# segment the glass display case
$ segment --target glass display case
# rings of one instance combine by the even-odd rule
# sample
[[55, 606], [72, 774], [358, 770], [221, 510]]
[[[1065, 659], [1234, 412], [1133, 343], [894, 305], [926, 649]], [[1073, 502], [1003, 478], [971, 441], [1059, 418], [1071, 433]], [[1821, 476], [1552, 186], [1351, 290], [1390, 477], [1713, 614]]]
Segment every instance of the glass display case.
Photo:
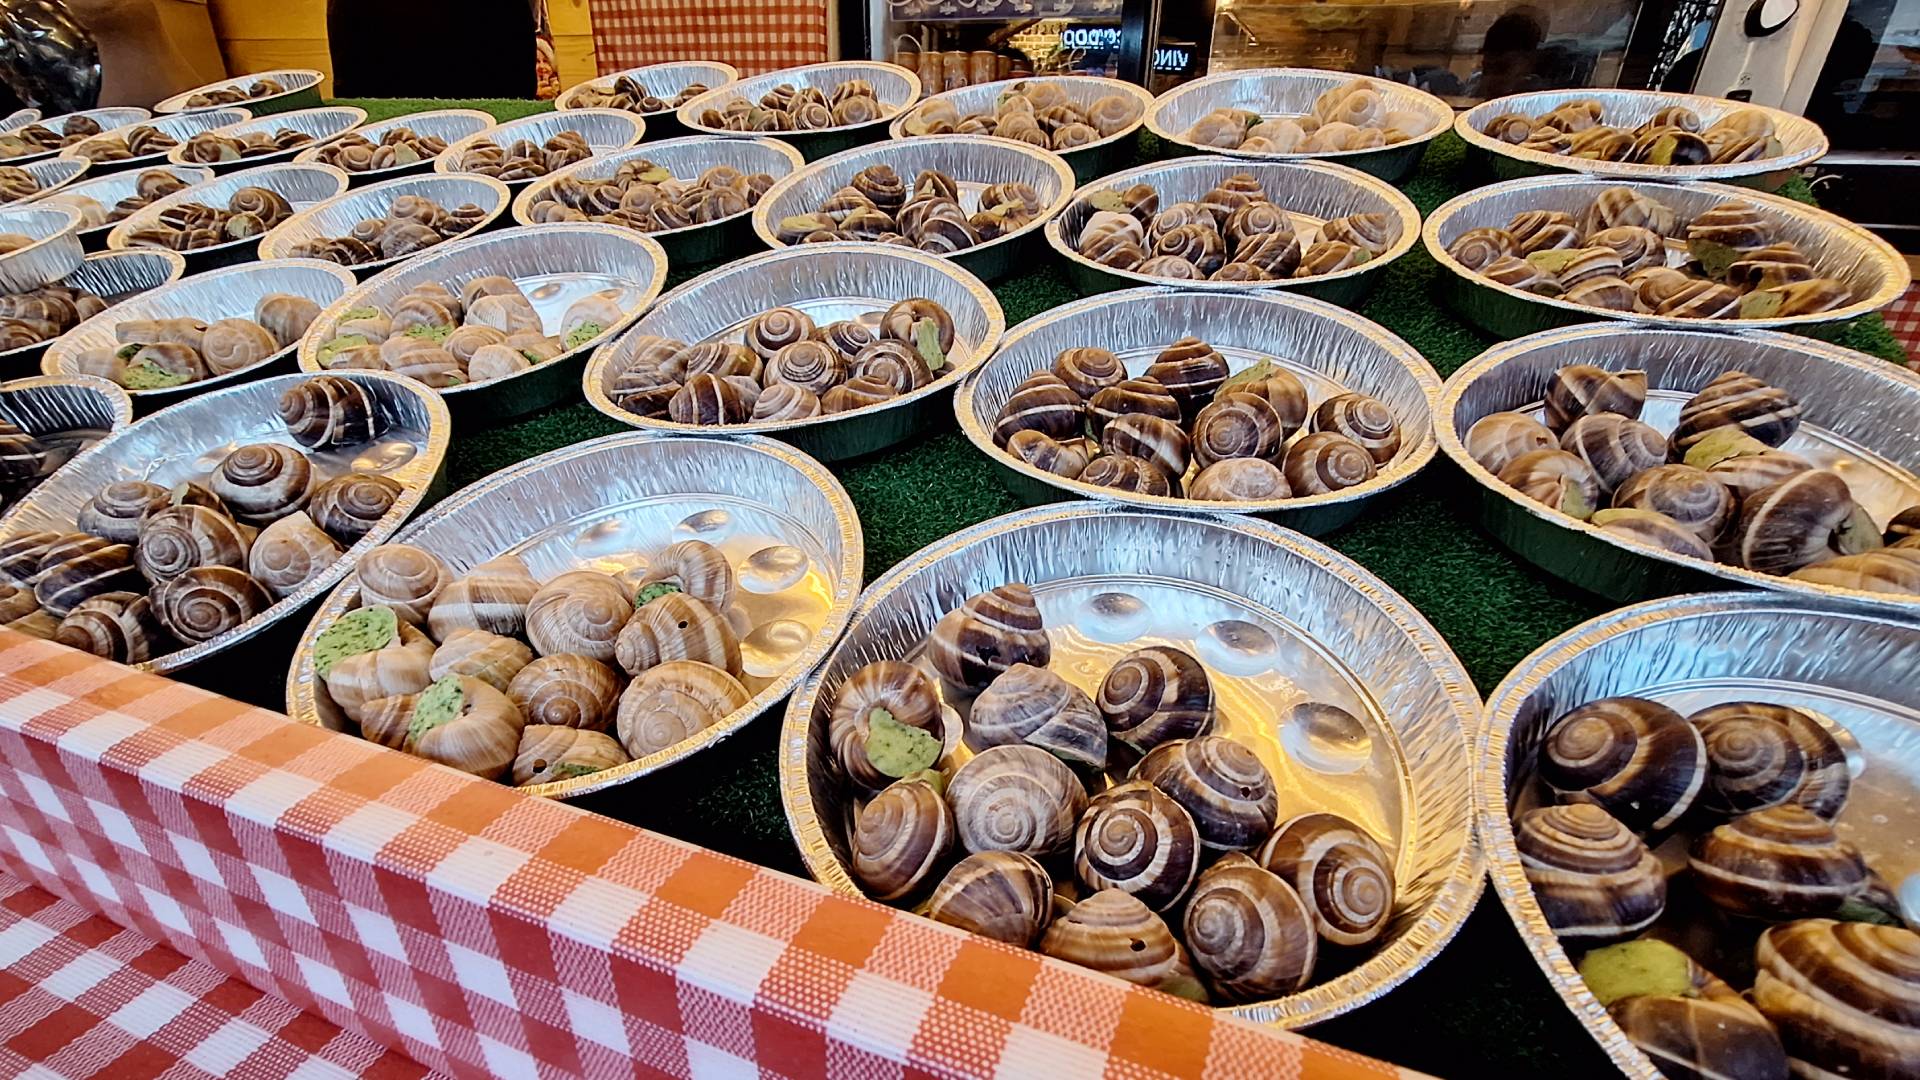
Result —
[[[972, 84], [1036, 73], [1093, 74], [1144, 82], [1148, 30], [1155, 4], [1152, 0], [856, 0], [841, 7], [843, 37], [863, 56], [892, 61], [917, 71], [928, 94]], [[859, 21], [858, 35], [844, 35], [849, 19]]]

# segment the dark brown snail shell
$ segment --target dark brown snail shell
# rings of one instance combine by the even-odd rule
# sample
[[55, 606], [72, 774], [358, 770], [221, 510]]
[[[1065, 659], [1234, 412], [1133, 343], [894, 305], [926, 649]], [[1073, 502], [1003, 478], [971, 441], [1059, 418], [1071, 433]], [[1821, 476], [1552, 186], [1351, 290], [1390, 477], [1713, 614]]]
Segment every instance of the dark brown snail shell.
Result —
[[1489, 227], [1470, 229], [1457, 237], [1447, 249], [1449, 255], [1468, 269], [1477, 272], [1502, 256], [1518, 257], [1520, 253], [1519, 245], [1513, 236], [1504, 229]]
[[1115, 786], [1093, 798], [1075, 829], [1074, 864], [1077, 881], [1089, 892], [1115, 887], [1134, 895], [1154, 911], [1166, 911], [1184, 898], [1195, 879], [1200, 863], [1200, 839], [1192, 818], [1179, 803], [1145, 781], [1133, 780]]
[[926, 652], [936, 672], [953, 684], [976, 692], [985, 690], [999, 675], [1019, 663], [1044, 669], [1051, 658], [1051, 646], [1030, 586], [1012, 582], [970, 597], [940, 619], [927, 639]]
[[1318, 431], [1301, 437], [1288, 448], [1282, 463], [1282, 471], [1292, 493], [1297, 496], [1323, 494], [1348, 488], [1371, 480], [1377, 472], [1373, 457], [1367, 449], [1346, 436], [1336, 432]]
[[1171, 480], [1185, 475], [1189, 459], [1189, 441], [1185, 432], [1174, 421], [1143, 413], [1135, 413], [1114, 418], [1101, 429], [1100, 442], [1102, 449], [1108, 454], [1138, 458], [1149, 462], [1160, 472]]
[[1083, 399], [1090, 400], [1101, 390], [1121, 384], [1127, 377], [1125, 365], [1116, 355], [1106, 349], [1095, 347], [1079, 347], [1061, 350], [1049, 371]]
[[1237, 852], [1226, 856], [1200, 876], [1183, 918], [1183, 931], [1194, 962], [1215, 992], [1232, 1001], [1249, 1001], [1277, 997], [1298, 991], [1310, 981], [1319, 950], [1307, 907], [1291, 884]]
[[76, 518], [76, 528], [80, 531], [117, 543], [131, 544], [137, 541], [141, 522], [144, 516], [169, 504], [168, 489], [142, 481], [121, 481], [108, 484], [81, 508]]
[[1163, 742], [1148, 753], [1134, 770], [1133, 777], [1153, 784], [1183, 806], [1193, 818], [1204, 847], [1214, 851], [1246, 850], [1260, 843], [1272, 829], [1279, 805], [1271, 776], [1252, 750], [1227, 737], [1205, 734], [1190, 739]]
[[1788, 575], [1794, 579], [1843, 588], [1900, 595], [1920, 595], [1920, 542], [1902, 541], [1898, 546], [1830, 558], [1799, 569]]
[[1615, 490], [1611, 505], [1617, 508], [1648, 510], [1662, 514], [1694, 532], [1710, 544], [1719, 538], [1733, 519], [1736, 502], [1731, 491], [1706, 471], [1684, 464], [1663, 464], [1634, 474]]
[[1033, 430], [1056, 440], [1074, 438], [1081, 431], [1086, 413], [1086, 403], [1066, 382], [1051, 373], [1041, 372], [1033, 375], [1018, 386], [997, 414], [993, 426], [996, 445], [1004, 446], [1015, 433]]
[[350, 547], [372, 530], [392, 508], [405, 489], [397, 482], [380, 474], [349, 472], [314, 487], [306, 513], [315, 524], [343, 546]]
[[1107, 756], [1107, 730], [1092, 700], [1082, 691], [1051, 671], [1023, 663], [1013, 665], [1000, 675], [973, 701], [967, 722], [968, 741], [979, 747], [1024, 743], [1049, 751], [1071, 764], [1102, 768]]
[[1713, 560], [1713, 553], [1707, 542], [1698, 534], [1663, 514], [1652, 511], [1621, 508], [1613, 508], [1595, 512], [1590, 522], [1606, 533], [1676, 554], [1709, 561]]
[[1088, 402], [1088, 417], [1097, 431], [1121, 415], [1146, 414], [1177, 422], [1182, 416], [1180, 403], [1167, 388], [1152, 378], [1127, 379], [1096, 392]]
[[379, 434], [382, 426], [379, 410], [370, 392], [361, 384], [339, 376], [319, 375], [295, 385], [282, 394], [277, 407], [290, 435], [303, 446], [315, 450], [357, 445], [371, 440]]
[[1280, 415], [1266, 397], [1258, 394], [1224, 392], [1198, 413], [1193, 422], [1191, 444], [1193, 463], [1203, 471], [1217, 462], [1232, 459], [1257, 458], [1271, 463], [1280, 457], [1288, 432]]
[[1754, 492], [1742, 499], [1739, 516], [1729, 537], [1729, 562], [1763, 573], [1787, 574], [1834, 554], [1854, 554], [1878, 544], [1879, 537], [1862, 518], [1845, 481], [1832, 472], [1811, 469]]
[[740, 423], [749, 421], [758, 395], [734, 379], [703, 373], [689, 377], [669, 400], [667, 411], [670, 418], [677, 423], [707, 426]]
[[928, 902], [927, 917], [988, 938], [1023, 948], [1033, 948], [1053, 917], [1053, 881], [1043, 866], [1030, 856], [1021, 853], [993, 851], [972, 854], [956, 863], [934, 890]]
[[1226, 359], [1211, 346], [1195, 337], [1186, 337], [1175, 342], [1160, 353], [1146, 371], [1146, 376], [1163, 386], [1180, 404], [1183, 415], [1191, 417], [1206, 403], [1228, 378], [1229, 370]]
[[1703, 990], [1698, 997], [1673, 994], [1640, 994], [1611, 1003], [1607, 1012], [1631, 1042], [1652, 1060], [1664, 1076], [1677, 1080], [1709, 1080], [1716, 1077], [1738, 1077], [1744, 1080], [1788, 1080], [1788, 1058], [1771, 1024], [1751, 1004], [1725, 984], [1713, 978], [1720, 988]]
[[1069, 848], [1076, 824], [1087, 805], [1087, 794], [1079, 778], [1058, 758], [1034, 746], [1004, 745], [989, 748], [966, 762], [953, 776], [948, 791], [962, 848], [970, 852], [1009, 851], [1041, 857]]
[[1112, 737], [1144, 753], [1167, 741], [1188, 739], [1211, 732], [1214, 720], [1214, 701], [1210, 677], [1199, 661], [1181, 650], [1167, 646], [1150, 646], [1127, 654], [1109, 670], [1097, 693], [1097, 706]]
[[314, 478], [311, 463], [299, 450], [276, 444], [250, 444], [232, 451], [213, 472], [209, 482], [210, 489], [231, 509], [236, 519], [248, 524], [264, 525], [304, 508], [310, 495]]
[[59, 623], [52, 636], [54, 642], [122, 664], [140, 664], [166, 650], [170, 638], [152, 613], [149, 598], [138, 593], [121, 591], [98, 594], [77, 604]]
[[1047, 472], [1069, 479], [1078, 478], [1089, 463], [1090, 457], [1080, 440], [1059, 441], [1038, 431], [1025, 430], [1016, 432], [1008, 439], [1006, 449], [1017, 458]]
[[1077, 478], [1083, 482], [1120, 491], [1157, 496], [1171, 496], [1175, 492], [1174, 481], [1152, 462], [1145, 459], [1126, 455], [1102, 454], [1088, 463]]
[[1483, 417], [1471, 426], [1464, 437], [1463, 444], [1468, 456], [1496, 476], [1517, 457], [1532, 451], [1557, 449], [1558, 441], [1544, 425], [1519, 412], [1496, 412]]
[[1865, 886], [1868, 871], [1857, 850], [1838, 839], [1830, 822], [1795, 804], [1783, 804], [1738, 817], [1695, 839], [1688, 857], [1697, 888], [1715, 905], [1735, 914], [1778, 921], [1832, 913]]
[[1512, 460], [1498, 476], [1499, 480], [1527, 498], [1581, 520], [1586, 520], [1601, 504], [1602, 489], [1598, 478], [1584, 460], [1563, 450], [1532, 451]]
[[1577, 804], [1536, 808], [1522, 814], [1513, 822], [1515, 846], [1543, 917], [1559, 938], [1595, 943], [1631, 937], [1653, 923], [1665, 909], [1667, 884], [1659, 863], [1641, 839], [1598, 806]]
[[1597, 413], [1577, 418], [1561, 436], [1559, 447], [1584, 461], [1603, 490], [1610, 492], [1635, 475], [1662, 464], [1666, 457], [1666, 440], [1657, 430], [1637, 420], [1611, 413]]
[[243, 571], [218, 565], [196, 567], [153, 587], [149, 595], [155, 615], [173, 636], [189, 644], [211, 640], [240, 625], [272, 605], [272, 598], [258, 582]]
[[1768, 446], [1779, 447], [1799, 428], [1802, 410], [1800, 404], [1784, 391], [1743, 372], [1727, 371], [1716, 378], [1685, 403], [1670, 438], [1671, 454], [1677, 460], [1710, 432], [1727, 427], [1736, 427]]
[[1558, 369], [1551, 376], [1545, 392], [1546, 426], [1557, 435], [1564, 432], [1580, 416], [1596, 413], [1613, 413], [1638, 419], [1648, 394], [1646, 373], [1637, 370], [1611, 371], [1589, 364], [1575, 364]]
[[1817, 720], [1796, 708], [1763, 702], [1731, 702], [1698, 711], [1687, 719], [1701, 733], [1707, 752], [1709, 772], [1697, 805], [1716, 814], [1737, 815], [1791, 802], [1831, 821], [1846, 803], [1852, 780], [1841, 745]]
[[953, 814], [941, 793], [930, 781], [916, 777], [894, 781], [865, 805], [855, 818], [851, 844], [853, 873], [872, 898], [885, 902], [898, 900], [916, 892], [951, 851], [955, 834]]
[[1698, 732], [1676, 711], [1648, 699], [1623, 696], [1596, 700], [1565, 714], [1548, 729], [1539, 751], [1538, 767], [1542, 780], [1566, 801], [1595, 803], [1636, 832], [1662, 829], [1678, 820], [1692, 804], [1706, 780], [1705, 748]]
[[1376, 399], [1360, 393], [1345, 393], [1328, 398], [1314, 411], [1311, 430], [1333, 432], [1346, 436], [1367, 451], [1376, 464], [1385, 464], [1398, 452], [1402, 440], [1399, 426], [1390, 409]]
[[34, 596], [40, 607], [53, 616], [64, 618], [83, 601], [102, 594], [139, 589], [142, 583], [132, 561], [133, 550], [129, 545], [111, 543], [99, 538], [75, 535], [48, 547], [34, 575]]
[[1755, 953], [1756, 973], [1751, 999], [1778, 1031], [1797, 1077], [1905, 1077], [1920, 1073], [1920, 1021], [1920, 935], [1906, 928], [1811, 918], [1771, 928], [1760, 937]]
[[847, 678], [836, 694], [828, 728], [830, 750], [852, 784], [865, 791], [878, 791], [895, 778], [881, 772], [867, 755], [866, 749], [873, 713], [882, 711], [899, 723], [940, 735], [943, 731], [939, 693], [932, 680], [914, 666], [894, 661], [877, 661], [863, 667]]
[[1255, 860], [1293, 886], [1306, 905], [1317, 934], [1328, 943], [1345, 946], [1365, 945], [1377, 939], [1385, 930], [1394, 905], [1395, 885], [1392, 860], [1372, 836], [1347, 819], [1331, 813], [1312, 813], [1282, 823], [1260, 848]]

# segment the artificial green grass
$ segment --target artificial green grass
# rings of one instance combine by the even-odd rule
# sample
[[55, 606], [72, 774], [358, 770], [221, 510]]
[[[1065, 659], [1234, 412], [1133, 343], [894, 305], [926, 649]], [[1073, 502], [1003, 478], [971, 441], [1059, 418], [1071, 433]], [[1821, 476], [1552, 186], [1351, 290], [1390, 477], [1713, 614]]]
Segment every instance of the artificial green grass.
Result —
[[[1384, 579], [1432, 622], [1461, 658], [1482, 694], [1488, 691], [1531, 650], [1614, 605], [1555, 580], [1511, 555], [1470, 520], [1449, 466], [1439, 461], [1387, 502], [1325, 540]], [[1313, 1030], [1317, 1038], [1440, 1075], [1498, 1075], [1551, 1068], [1564, 1076], [1611, 1075], [1613, 1070], [1542, 980], [1497, 903], [1489, 894], [1448, 953], [1382, 1001]], [[592, 809], [767, 865], [802, 873], [778, 798], [777, 717], [771, 716], [685, 767], [586, 801]], [[868, 581], [927, 544], [977, 522], [1021, 508], [996, 479], [995, 467], [950, 429], [863, 459], [832, 466], [857, 506], [865, 538]], [[1361, 313], [1407, 339], [1445, 376], [1495, 342], [1459, 320], [1436, 301], [1442, 271], [1418, 244], [1393, 265]], [[533, 455], [624, 429], [579, 401], [493, 430], [459, 432], [449, 453], [449, 478], [456, 489]], [[1434, 142], [1404, 189], [1424, 214], [1470, 186], [1464, 144], [1449, 133]], [[1010, 325], [1079, 297], [1056, 267], [1044, 265], [994, 285]], [[546, 109], [532, 102], [360, 100], [374, 120], [430, 108], [478, 107], [506, 119]], [[1891, 360], [1905, 357], [1877, 315], [1844, 328], [1839, 343]], [[671, 286], [704, 268], [672, 268]], [[1806, 186], [1796, 179], [1785, 193], [1810, 201]]]

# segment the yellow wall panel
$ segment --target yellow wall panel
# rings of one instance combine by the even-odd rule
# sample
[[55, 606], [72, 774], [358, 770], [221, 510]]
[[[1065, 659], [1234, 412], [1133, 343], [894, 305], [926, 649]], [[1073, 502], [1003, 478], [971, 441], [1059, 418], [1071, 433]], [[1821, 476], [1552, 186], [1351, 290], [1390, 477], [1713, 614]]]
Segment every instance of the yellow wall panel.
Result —
[[221, 39], [309, 39], [326, 37], [326, 0], [212, 0], [211, 11], [216, 32]]
[[549, 23], [556, 40], [563, 35], [591, 35], [591, 20], [588, 0], [549, 0]]
[[593, 41], [590, 34], [561, 35], [556, 31], [555, 40], [556, 58], [560, 84], [564, 89], [593, 78], [597, 75]]

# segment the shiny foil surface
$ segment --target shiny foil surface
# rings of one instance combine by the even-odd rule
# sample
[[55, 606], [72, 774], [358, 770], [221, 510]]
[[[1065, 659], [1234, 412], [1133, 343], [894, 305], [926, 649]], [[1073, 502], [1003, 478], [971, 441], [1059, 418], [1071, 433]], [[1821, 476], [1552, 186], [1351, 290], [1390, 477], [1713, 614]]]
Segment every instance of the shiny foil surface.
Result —
[[[690, 132], [709, 134], [773, 134], [797, 148], [811, 161], [845, 149], [886, 137], [887, 123], [919, 98], [923, 89], [916, 73], [897, 65], [876, 61], [836, 61], [784, 69], [744, 78], [691, 99], [674, 113], [679, 123]], [[757, 105], [762, 96], [782, 85], [818, 89], [830, 96], [835, 87], [857, 78], [871, 84], [881, 108], [879, 117], [865, 123], [810, 130], [763, 133], [730, 132], [700, 124], [699, 117], [706, 109], [721, 109], [737, 96]]]
[[[541, 113], [493, 125], [451, 143], [433, 162], [435, 173], [450, 174], [462, 172], [457, 163], [468, 149], [479, 142], [490, 141], [504, 149], [523, 139], [541, 145], [561, 132], [575, 132], [584, 139], [595, 156], [626, 149], [640, 142], [646, 130], [645, 121], [635, 114], [613, 109], [598, 108]], [[535, 181], [529, 180], [505, 181], [512, 188], [520, 188]]]
[[[144, 123], [183, 144], [194, 135], [248, 120], [256, 114], [246, 108], [231, 106], [190, 113], [158, 116]], [[103, 173], [136, 170], [149, 167], [166, 167], [170, 149], [118, 160], [94, 162], [89, 174], [97, 178]], [[84, 156], [79, 151], [95, 144], [124, 137], [125, 131], [104, 131], [62, 151], [64, 156]]]
[[[477, 224], [442, 243], [464, 238], [485, 230], [506, 213], [510, 196], [507, 186], [498, 180], [475, 174], [409, 176], [356, 188], [300, 211], [266, 233], [260, 242], [259, 257], [263, 260], [292, 259], [294, 247], [306, 241], [346, 236], [360, 220], [385, 218], [393, 201], [404, 194], [429, 199], [448, 211], [469, 203], [485, 210], [485, 217]], [[349, 267], [354, 275], [365, 278], [405, 259], [419, 256], [419, 252], [412, 255], [379, 259]]]
[[[88, 255], [77, 270], [62, 281], [64, 285], [88, 291], [113, 304], [178, 279], [185, 272], [185, 261], [177, 253], [156, 250], [148, 251], [104, 252]], [[0, 372], [18, 372], [30, 368], [38, 369], [44, 354], [57, 338], [0, 352]]]
[[[354, 133], [379, 146], [385, 133], [404, 126], [420, 136], [434, 136], [450, 144], [496, 124], [489, 113], [471, 109], [444, 109], [403, 115], [354, 128]], [[351, 182], [358, 185], [431, 170], [434, 158], [425, 158], [417, 162], [380, 169], [348, 172]], [[297, 163], [317, 162], [323, 146], [306, 146], [292, 158]]]
[[382, 372], [352, 371], [335, 374], [369, 387], [387, 431], [373, 442], [322, 452], [305, 451], [287, 432], [277, 410], [281, 394], [311, 376], [286, 375], [223, 386], [122, 428], [75, 458], [0, 516], [0, 539], [35, 531], [71, 532], [79, 510], [108, 483], [138, 479], [169, 487], [189, 480], [200, 482], [233, 450], [249, 443], [275, 443], [301, 449], [314, 464], [316, 479], [329, 479], [350, 471], [374, 472], [400, 483], [404, 489], [382, 520], [328, 569], [253, 618], [216, 639], [184, 648], [132, 667], [161, 675], [182, 671], [263, 632], [324, 594], [350, 570], [361, 554], [389, 538], [412, 513], [442, 470], [451, 425], [443, 401], [415, 382]]
[[288, 88], [280, 94], [248, 99], [243, 105], [255, 115], [260, 116], [320, 105], [320, 84], [324, 78], [321, 71], [310, 69], [276, 69], [239, 76], [200, 86], [165, 99], [153, 106], [155, 114], [205, 112], [204, 108], [189, 110], [186, 102], [196, 94], [230, 88], [244, 93], [260, 79], [271, 78]]
[[[194, 203], [225, 210], [233, 194], [242, 188], [252, 186], [271, 190], [282, 196], [296, 212], [332, 198], [347, 189], [347, 174], [338, 168], [314, 163], [278, 163], [226, 173], [204, 183], [158, 198], [112, 227], [107, 239], [109, 249], [128, 250], [131, 233], [158, 224], [161, 213], [171, 206]], [[225, 265], [254, 260], [261, 237], [246, 237], [181, 253], [192, 267]]]
[[76, 232], [80, 218], [77, 210], [56, 204], [37, 205], [29, 203], [0, 208], [0, 234], [12, 233], [32, 238], [32, 243], [0, 255], [0, 293], [24, 292], [67, 277], [79, 268], [84, 254]]
[[[758, 630], [765, 621], [819, 621], [783, 668], [745, 683], [753, 695], [745, 706], [680, 744], [598, 773], [521, 788], [532, 795], [566, 798], [630, 782], [711, 747], [773, 708], [814, 668], [845, 629], [860, 590], [864, 547], [860, 525], [847, 492], [823, 466], [782, 443], [758, 437], [683, 438], [631, 431], [560, 449], [491, 475], [447, 498], [393, 539], [436, 553], [456, 576], [505, 553], [520, 554], [537, 580], [546, 581], [566, 571], [588, 569], [636, 582], [652, 559], [672, 543], [695, 538], [723, 548], [747, 535], [801, 550], [810, 568], [797, 587], [806, 595], [778, 597], [742, 587], [741, 598], [755, 602], [755, 613], [740, 605], [740, 619]], [[328, 698], [314, 673], [311, 644], [324, 627], [359, 605], [359, 578], [350, 574], [316, 612], [302, 636], [287, 683], [287, 713], [297, 721], [351, 732], [355, 727]]]
[[88, 170], [90, 163], [84, 159], [61, 157], [47, 157], [37, 161], [14, 165], [32, 176], [39, 186], [38, 191], [20, 200], [0, 205], [17, 205], [38, 200], [63, 189], [80, 179]]
[[330, 106], [259, 116], [218, 129], [215, 133], [236, 138], [250, 134], [272, 135], [287, 128], [309, 135], [313, 141], [282, 150], [242, 157], [230, 162], [190, 162], [185, 155], [188, 144], [185, 140], [167, 152], [166, 159], [175, 165], [201, 165], [220, 172], [252, 168], [262, 165], [292, 161], [297, 155], [317, 144], [324, 145], [357, 128], [367, 119], [365, 110], [349, 106]]
[[[1284, 998], [1230, 1007], [1234, 1014], [1258, 1022], [1296, 1028], [1324, 1020], [1381, 996], [1421, 968], [1452, 938], [1479, 896], [1484, 868], [1471, 834], [1469, 738], [1480, 706], [1464, 668], [1429, 624], [1376, 577], [1319, 542], [1256, 520], [1081, 503], [1022, 511], [973, 526], [911, 555], [867, 588], [846, 635], [789, 701], [781, 736], [781, 791], [793, 835], [812, 875], [849, 897], [862, 895], [848, 868], [848, 828], [855, 807], [826, 742], [832, 700], [850, 674], [878, 659], [917, 661], [922, 641], [938, 619], [973, 594], [1015, 581], [1032, 585], [1054, 650], [1049, 669], [1086, 690], [1125, 652], [1150, 644], [1171, 644], [1191, 650], [1215, 680], [1220, 729], [1255, 751], [1273, 774], [1284, 807], [1308, 801], [1352, 817], [1393, 853], [1398, 894], [1384, 945], [1352, 970]], [[1315, 743], [1277, 718], [1305, 699], [1334, 703], [1362, 719], [1364, 731], [1337, 745]], [[953, 742], [950, 756], [969, 754], [964, 743]], [[945, 686], [948, 707], [965, 707]]]
[[133, 405], [126, 392], [115, 384], [95, 376], [29, 376], [0, 383], [0, 418], [37, 437], [79, 430], [112, 431], [125, 427], [133, 421]]
[[32, 108], [23, 108], [8, 114], [5, 118], [0, 118], [0, 131], [8, 131], [17, 129], [38, 121], [41, 117], [40, 110]]
[[[740, 72], [731, 65], [710, 61], [672, 61], [627, 69], [589, 80], [566, 90], [555, 100], [555, 109], [563, 111], [589, 107], [578, 103], [585, 90], [592, 89], [606, 94], [621, 76], [629, 77], [651, 95], [669, 101], [692, 83], [706, 85], [710, 90], [729, 85], [738, 80]], [[672, 114], [672, 109], [640, 114], [650, 116], [666, 116]]]
[[[140, 176], [148, 170], [125, 170], [99, 175], [100, 166], [96, 165], [88, 170], [84, 178], [78, 179], [61, 189], [61, 196], [90, 198], [109, 211], [123, 199], [136, 195]], [[209, 169], [174, 165], [163, 163], [157, 167], [192, 186], [210, 180], [214, 173]], [[107, 236], [116, 223], [110, 222], [96, 227], [79, 229], [78, 235], [87, 250], [98, 250], [105, 247]]]
[[1119, 131], [1082, 146], [1051, 151], [1072, 166], [1077, 184], [1099, 176], [1130, 159], [1138, 141], [1138, 136], [1154, 100], [1142, 86], [1101, 76], [1079, 76], [1055, 78], [1029, 76], [966, 86], [928, 96], [920, 103], [896, 116], [887, 128], [892, 139], [920, 138], [905, 131], [906, 122], [923, 104], [937, 100], [951, 103], [962, 118], [978, 114], [991, 115], [1000, 98], [1012, 89], [1041, 82], [1060, 88], [1074, 105], [1083, 111], [1100, 98], [1116, 95], [1127, 98], [1137, 112], [1134, 121]]

